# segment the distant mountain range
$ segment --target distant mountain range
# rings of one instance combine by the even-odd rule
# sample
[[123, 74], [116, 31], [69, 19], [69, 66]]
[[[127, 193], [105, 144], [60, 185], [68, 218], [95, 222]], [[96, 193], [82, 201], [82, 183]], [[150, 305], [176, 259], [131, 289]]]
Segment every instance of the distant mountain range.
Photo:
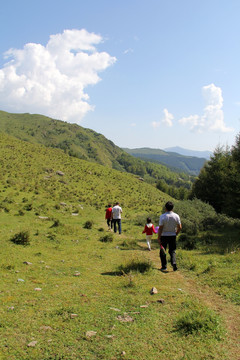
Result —
[[172, 152], [180, 154], [186, 156], [191, 156], [195, 157], [204, 158], [208, 160], [210, 159], [210, 157], [213, 153], [209, 151], [198, 151], [186, 149], [182, 148], [178, 146], [174, 147], [165, 148], [164, 151], [168, 152]]
[[[183, 149], [190, 154], [186, 155], [183, 155], [179, 153], [171, 151], [165, 151], [160, 149], [144, 148], [131, 149], [127, 148], [123, 148], [127, 153], [138, 158], [154, 162], [155, 163], [162, 164], [167, 166], [173, 170], [183, 171], [193, 176], [197, 176], [207, 160], [207, 158], [190, 155], [191, 151]], [[181, 149], [177, 147], [172, 149]], [[196, 152], [200, 155], [201, 152]], [[208, 154], [210, 152], [203, 152]]]

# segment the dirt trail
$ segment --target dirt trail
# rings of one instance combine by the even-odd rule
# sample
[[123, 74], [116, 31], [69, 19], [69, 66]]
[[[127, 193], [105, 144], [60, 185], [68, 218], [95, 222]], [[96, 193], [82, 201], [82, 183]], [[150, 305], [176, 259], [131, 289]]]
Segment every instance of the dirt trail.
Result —
[[[171, 266], [167, 274], [164, 274], [165, 278], [168, 276], [170, 282], [176, 283], [176, 287], [182, 289], [196, 298], [200, 301], [205, 305], [216, 312], [223, 318], [228, 332], [227, 337], [227, 341], [229, 344], [228, 350], [232, 360], [240, 360], [240, 307], [228, 301], [216, 293], [213, 288], [212, 288], [207, 285], [201, 284], [197, 279], [191, 278], [188, 275], [187, 271], [181, 271], [181, 269], [175, 272], [172, 271]], [[156, 266], [156, 267], [160, 269], [159, 251], [155, 250], [147, 253], [147, 255], [152, 261]]]

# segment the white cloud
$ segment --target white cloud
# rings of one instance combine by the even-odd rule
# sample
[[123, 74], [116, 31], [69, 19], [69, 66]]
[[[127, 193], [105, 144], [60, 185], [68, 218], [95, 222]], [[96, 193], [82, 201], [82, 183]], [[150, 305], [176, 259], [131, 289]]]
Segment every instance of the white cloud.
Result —
[[204, 98], [206, 102], [206, 106], [203, 110], [203, 116], [196, 115], [192, 115], [187, 117], [180, 118], [179, 123], [183, 125], [190, 125], [190, 130], [199, 132], [201, 133], [205, 131], [211, 131], [230, 132], [234, 130], [226, 126], [224, 122], [224, 114], [222, 109], [223, 105], [223, 101], [222, 92], [221, 88], [214, 85], [213, 83], [202, 88], [202, 93]]
[[40, 44], [30, 43], [26, 44], [23, 49], [10, 49], [5, 53], [6, 63], [0, 70], [0, 107], [10, 111], [37, 113], [44, 114], [59, 119], [79, 123], [87, 112], [95, 108], [88, 103], [89, 97], [85, 90], [88, 85], [95, 85], [100, 81], [99, 72], [105, 70], [116, 61], [116, 57], [111, 57], [107, 52], [97, 52], [95, 46], [102, 42], [102, 36], [82, 30], [65, 30], [62, 34], [51, 35], [49, 41], [46, 46]]
[[173, 121], [174, 117], [171, 113], [170, 114], [166, 108], [163, 111], [164, 116], [163, 117], [159, 122], [152, 122], [152, 127], [156, 128], [161, 126], [161, 124], [163, 124], [169, 127], [171, 127], [173, 125]]
[[126, 55], [127, 54], [132, 53], [135, 51], [131, 48], [127, 49], [122, 53]]

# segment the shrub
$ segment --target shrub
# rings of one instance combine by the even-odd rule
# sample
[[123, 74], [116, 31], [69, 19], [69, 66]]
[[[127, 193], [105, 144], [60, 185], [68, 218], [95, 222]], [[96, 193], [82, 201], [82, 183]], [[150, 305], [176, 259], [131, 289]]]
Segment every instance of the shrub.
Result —
[[219, 341], [223, 333], [223, 329], [221, 325], [219, 317], [212, 311], [208, 309], [200, 308], [195, 308], [193, 309], [189, 309], [185, 311], [179, 315], [176, 321], [176, 330], [180, 332], [183, 335], [188, 335], [192, 334], [194, 335], [207, 334], [212, 333]]
[[92, 229], [93, 223], [92, 221], [86, 221], [84, 225], [84, 228], [87, 229]]
[[120, 244], [120, 248], [124, 250], [131, 250], [138, 249], [140, 247], [137, 242], [137, 240], [125, 240]]
[[101, 237], [100, 240], [102, 242], [112, 242], [113, 240], [113, 235], [112, 234], [108, 234], [106, 235]]
[[25, 246], [30, 245], [30, 241], [29, 238], [30, 236], [28, 231], [22, 231], [18, 233], [13, 236], [10, 240], [11, 241], [16, 244], [19, 245], [23, 245]]
[[57, 219], [53, 219], [54, 222], [52, 226], [50, 227], [52, 228], [57, 227], [61, 225], [60, 220]]
[[124, 265], [120, 265], [118, 269], [123, 273], [125, 274], [129, 274], [131, 272], [138, 272], [143, 273], [147, 272], [153, 267], [152, 263], [148, 260], [139, 260], [133, 259], [128, 263]]

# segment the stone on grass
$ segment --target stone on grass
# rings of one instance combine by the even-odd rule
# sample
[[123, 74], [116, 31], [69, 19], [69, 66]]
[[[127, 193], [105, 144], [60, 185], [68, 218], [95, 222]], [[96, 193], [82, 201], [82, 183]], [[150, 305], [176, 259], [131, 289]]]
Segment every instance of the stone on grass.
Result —
[[158, 292], [156, 288], [157, 287], [153, 287], [150, 292], [151, 294], [151, 295], [159, 293]]
[[74, 276], [80, 276], [80, 272], [76, 271], [74, 274]]
[[135, 320], [131, 317], [126, 313], [125, 312], [123, 316], [120, 316], [120, 315], [116, 318], [121, 322], [132, 322]]
[[117, 308], [113, 308], [111, 307], [110, 309], [117, 312], [120, 312], [121, 310]]
[[26, 346], [31, 347], [35, 347], [37, 343], [37, 341], [33, 341], [31, 342]]
[[75, 317], [79, 316], [76, 314], [72, 314], [70, 315], [71, 319], [77, 318]]
[[92, 336], [96, 336], [97, 332], [95, 331], [87, 331], [86, 333], [86, 337], [89, 338], [94, 337]]
[[140, 308], [146, 308], [150, 305], [141, 305]]
[[32, 263], [27, 261], [24, 261], [23, 264], [30, 265], [32, 265]]
[[19, 278], [17, 281], [20, 282], [24, 282], [25, 280]]
[[165, 300], [163, 299], [158, 299], [157, 302], [163, 304], [165, 303]]
[[44, 325], [40, 327], [40, 330], [48, 331], [49, 330], [54, 330], [49, 326], [44, 326]]
[[41, 291], [42, 289], [40, 288], [36, 288], [33, 290], [37, 291]]

